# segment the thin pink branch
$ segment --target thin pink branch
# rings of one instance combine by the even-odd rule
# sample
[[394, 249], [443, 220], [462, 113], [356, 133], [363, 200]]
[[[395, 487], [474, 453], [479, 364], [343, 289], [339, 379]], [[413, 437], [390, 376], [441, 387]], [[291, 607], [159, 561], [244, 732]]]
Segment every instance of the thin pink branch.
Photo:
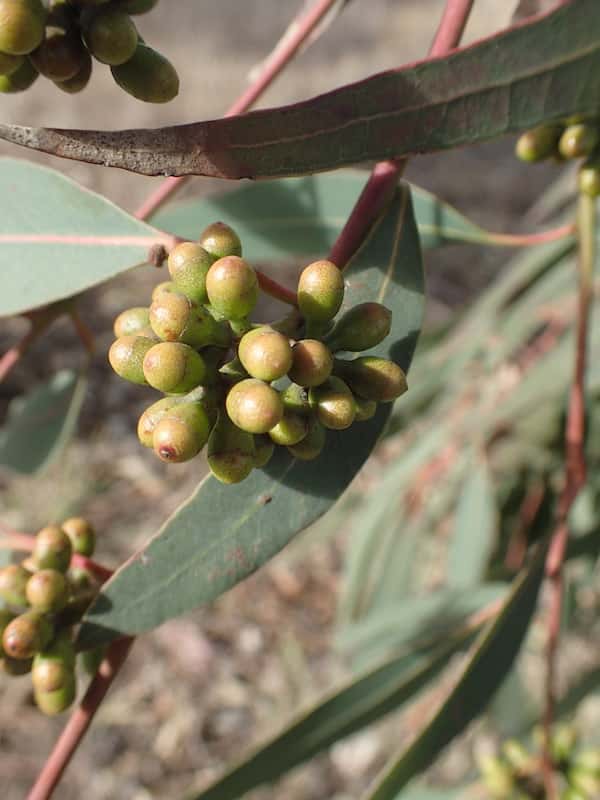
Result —
[[[262, 64], [254, 80], [226, 112], [225, 116], [235, 116], [248, 110], [280, 74], [310, 36], [321, 21], [338, 0], [317, 0], [312, 6], [302, 13], [293, 21], [282, 38]], [[135, 215], [142, 220], [150, 217], [168, 200], [176, 193], [191, 176], [169, 177], [152, 193], [137, 210]]]
[[533, 246], [552, 242], [572, 236], [576, 233], [576, 224], [567, 224], [563, 226], [533, 234], [513, 234], [491, 233], [488, 238], [489, 242], [497, 245], [510, 247]]
[[259, 270], [255, 270], [259, 284], [263, 292], [268, 295], [285, 303], [297, 307], [297, 294], [283, 286]]
[[103, 236], [93, 235], [88, 236], [76, 234], [0, 234], [0, 244], [37, 244], [41, 245], [60, 244], [95, 247], [99, 246], [114, 247], [121, 247], [136, 246], [150, 248], [159, 244], [163, 245], [169, 250], [180, 241], [179, 237], [158, 231], [155, 236], [113, 236], [107, 235]]
[[457, 47], [461, 39], [475, 0], [448, 0], [441, 20], [437, 31], [429, 51], [429, 56], [434, 57], [443, 56]]

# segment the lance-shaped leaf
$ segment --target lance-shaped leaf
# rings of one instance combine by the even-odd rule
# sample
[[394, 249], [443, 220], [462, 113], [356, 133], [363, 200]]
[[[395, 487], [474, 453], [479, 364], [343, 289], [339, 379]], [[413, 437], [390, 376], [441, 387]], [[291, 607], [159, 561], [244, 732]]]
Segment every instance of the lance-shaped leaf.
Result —
[[[298, 532], [326, 512], [352, 480], [372, 450], [388, 418], [391, 406], [384, 403], [370, 421], [358, 424], [345, 431], [329, 432], [325, 448], [316, 463], [295, 461], [282, 447], [263, 471], [256, 471], [239, 486], [226, 486], [209, 477], [174, 514], [159, 533], [108, 582], [86, 616], [80, 639], [90, 646], [123, 633], [138, 633], [153, 628], [166, 620], [216, 598], [273, 556]], [[366, 300], [379, 300], [393, 311], [391, 334], [374, 352], [394, 360], [408, 370], [421, 324], [423, 307], [421, 254], [408, 187], [403, 185], [348, 269], [344, 309]]]
[[2, 291], [0, 295], [0, 317], [19, 313], [69, 297], [106, 280], [133, 266], [146, 263], [149, 249], [156, 244], [170, 244], [173, 239], [137, 220], [104, 198], [78, 185], [54, 170], [21, 160], [0, 157], [0, 183], [4, 198], [0, 220], [0, 273], [2, 277]]
[[[262, 262], [284, 259], [292, 255], [309, 257], [328, 253], [367, 180], [367, 172], [357, 170], [345, 170], [333, 173], [239, 185], [235, 189], [207, 197], [196, 198], [169, 205], [154, 216], [151, 221], [159, 228], [189, 239], [196, 239], [202, 228], [222, 217], [235, 227], [243, 243], [245, 257]], [[412, 186], [414, 212], [423, 248], [427, 249], [458, 242], [494, 244], [494, 235], [473, 223], [454, 208], [426, 190]]]
[[87, 381], [84, 375], [79, 376], [71, 370], [63, 370], [52, 377], [48, 382], [38, 386], [24, 396], [17, 397], [11, 402], [4, 426], [0, 430], [0, 464], [21, 473], [33, 473], [48, 463], [58, 454], [73, 432], [83, 403]]
[[499, 616], [480, 637], [454, 688], [445, 699], [431, 720], [417, 737], [399, 756], [376, 782], [375, 786], [366, 793], [363, 800], [394, 800], [407, 783], [431, 764], [448, 743], [462, 732], [475, 717], [482, 712], [510, 669], [518, 653], [536, 607], [538, 593], [544, 574], [544, 566], [547, 549], [547, 543], [539, 547], [529, 567], [517, 581]]
[[109, 132], [67, 130], [0, 125], [0, 137], [17, 144], [69, 158], [125, 169], [148, 175], [198, 174], [224, 178], [278, 177], [326, 171], [369, 160], [412, 155], [459, 146], [530, 128], [544, 121], [579, 113], [595, 115], [600, 104], [600, 11], [597, 0], [569, 0], [553, 12], [441, 58], [385, 72], [297, 104], [222, 119], [159, 129]]

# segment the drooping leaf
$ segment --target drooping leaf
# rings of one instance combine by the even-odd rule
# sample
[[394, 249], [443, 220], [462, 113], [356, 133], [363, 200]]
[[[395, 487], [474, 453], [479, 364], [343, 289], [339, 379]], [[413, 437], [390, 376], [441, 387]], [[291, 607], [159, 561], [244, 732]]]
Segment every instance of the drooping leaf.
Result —
[[150, 247], [170, 240], [149, 226], [137, 220], [101, 196], [78, 185], [58, 172], [29, 162], [8, 158], [0, 158], [0, 183], [4, 198], [0, 220], [0, 273], [2, 277], [2, 291], [0, 295], [0, 317], [19, 313], [69, 297], [106, 280], [133, 266], [146, 263]]
[[[245, 255], [251, 260], [267, 261], [300, 256], [323, 255], [328, 252], [344, 224], [367, 179], [367, 173], [357, 170], [346, 170], [333, 173], [238, 185], [235, 189], [207, 197], [196, 198], [172, 204], [159, 211], [152, 219], [154, 225], [184, 238], [196, 239], [203, 228], [221, 217], [234, 226], [243, 241]], [[458, 242], [493, 243], [493, 235], [471, 222], [454, 208], [426, 190], [412, 185], [413, 206], [423, 249], [428, 249]]]
[[[321, 516], [343, 492], [371, 452], [390, 413], [390, 405], [381, 405], [373, 419], [341, 432], [328, 432], [326, 447], [317, 462], [298, 462], [281, 449], [263, 471], [256, 471], [237, 487], [225, 486], [210, 478], [203, 482], [185, 504], [176, 511], [157, 535], [106, 584], [87, 614], [81, 636], [88, 645], [109, 639], [120, 633], [140, 633], [190, 609], [214, 599], [278, 552], [295, 534]], [[373, 352], [392, 359], [408, 370], [421, 324], [423, 296], [421, 255], [408, 187], [403, 185], [366, 243], [348, 268], [345, 308], [367, 299], [383, 302], [393, 311], [392, 329], [389, 337]]]
[[0, 124], [0, 137], [17, 144], [69, 158], [126, 169], [148, 175], [172, 175], [195, 174], [226, 178], [279, 177], [331, 170], [369, 160], [405, 156], [454, 147], [528, 129], [544, 121], [581, 113], [595, 114], [600, 106], [600, 17], [597, 0], [569, 0], [550, 13], [443, 57], [385, 72], [294, 105], [252, 112], [240, 116], [161, 129], [108, 132], [31, 128]]
[[0, 430], [0, 465], [22, 473], [32, 473], [49, 463], [60, 451], [73, 432], [83, 403], [87, 381], [84, 375], [79, 375], [71, 370], [64, 370], [54, 375], [47, 383], [37, 386], [25, 396], [17, 397], [11, 402], [4, 426]]
[[459, 496], [452, 535], [449, 548], [447, 578], [449, 585], [456, 588], [468, 589], [481, 583], [494, 545], [497, 523], [497, 513], [494, 490], [488, 466], [482, 458], [478, 458], [467, 477]]
[[205, 790], [194, 796], [194, 800], [234, 800], [262, 783], [270, 782], [338, 741], [406, 704], [446, 666], [449, 658], [472, 638], [474, 630], [470, 629], [458, 636], [446, 638], [445, 642], [427, 655], [418, 657], [409, 653], [393, 659], [360, 676], [302, 714], [288, 726]]
[[450, 741], [462, 732], [471, 721], [483, 710], [511, 667], [523, 641], [536, 606], [538, 592], [543, 578], [547, 544], [538, 548], [530, 566], [517, 581], [500, 614], [481, 635], [455, 686], [417, 737], [392, 763], [364, 796], [365, 800], [394, 800], [407, 783], [430, 765]]

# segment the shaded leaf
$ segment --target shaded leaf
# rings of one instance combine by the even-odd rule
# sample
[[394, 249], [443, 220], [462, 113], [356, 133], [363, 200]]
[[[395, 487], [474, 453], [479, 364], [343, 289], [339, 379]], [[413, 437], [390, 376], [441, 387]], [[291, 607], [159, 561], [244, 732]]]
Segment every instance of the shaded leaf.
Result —
[[109, 132], [31, 128], [1, 124], [0, 136], [10, 142], [69, 158], [117, 167], [148, 175], [205, 175], [224, 178], [278, 177], [330, 170], [365, 161], [424, 153], [468, 144], [527, 129], [542, 122], [578, 113], [595, 114], [600, 104], [600, 17], [597, 0], [571, 0], [549, 14], [443, 57], [380, 74], [291, 106], [256, 111], [235, 117], [159, 129]]
[[447, 577], [448, 584], [453, 587], [466, 589], [476, 586], [482, 581], [495, 541], [497, 522], [497, 513], [494, 489], [487, 462], [481, 458], [475, 464], [467, 476], [459, 496], [452, 535], [449, 547]]
[[[87, 613], [80, 638], [88, 645], [109, 639], [120, 633], [138, 633], [160, 625], [163, 621], [216, 598], [273, 556], [299, 531], [325, 513], [347, 487], [372, 450], [390, 414], [390, 405], [382, 405], [373, 419], [341, 432], [328, 432], [327, 446], [317, 462], [296, 462], [282, 447], [263, 471], [257, 471], [236, 487], [226, 486], [209, 477], [171, 517], [160, 532], [109, 581]], [[408, 188], [402, 185], [386, 213], [347, 270], [345, 308], [367, 299], [383, 301], [393, 312], [391, 335], [374, 352], [391, 358], [408, 370], [421, 324], [423, 300], [421, 253]]]
[[16, 398], [10, 404], [6, 421], [0, 432], [0, 464], [21, 473], [32, 473], [49, 463], [61, 450], [74, 431], [84, 398], [87, 381], [84, 377], [70, 370], [64, 370], [54, 375], [47, 383], [37, 386], [26, 395]]
[[301, 715], [282, 731], [206, 789], [195, 796], [195, 800], [234, 800], [262, 783], [271, 782], [294, 767], [330, 746], [340, 739], [357, 731], [388, 713], [402, 707], [447, 666], [449, 658], [473, 637], [473, 629], [448, 641], [425, 657], [416, 657], [410, 654], [393, 659], [360, 676]]
[[0, 157], [0, 185], [5, 196], [0, 221], [0, 273], [2, 277], [2, 291], [0, 295], [0, 316], [12, 315], [69, 297], [106, 280], [133, 266], [145, 263], [150, 246], [170, 240], [149, 226], [137, 220], [101, 196], [83, 188], [54, 170], [21, 160]]
[[474, 652], [463, 669], [457, 683], [431, 719], [416, 738], [388, 768], [372, 789], [365, 794], [365, 800], [394, 800], [403, 787], [413, 778], [429, 766], [452, 739], [459, 735], [476, 716], [482, 712], [510, 669], [520, 648], [536, 606], [539, 588], [543, 579], [547, 545], [538, 548], [530, 566], [515, 582], [515, 586], [498, 617], [482, 634], [474, 646]]

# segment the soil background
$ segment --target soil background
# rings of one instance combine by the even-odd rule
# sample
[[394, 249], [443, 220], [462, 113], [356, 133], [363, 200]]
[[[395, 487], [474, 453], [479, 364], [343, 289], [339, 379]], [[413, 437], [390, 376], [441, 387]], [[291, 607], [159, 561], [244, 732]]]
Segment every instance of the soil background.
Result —
[[[331, 644], [345, 543], [344, 530], [323, 536], [316, 530], [301, 536], [276, 559], [213, 605], [168, 624], [139, 642], [57, 792], [58, 800], [177, 800], [193, 785], [202, 786], [258, 741], [281, 726], [297, 709], [340, 681], [349, 671]], [[99, 560], [115, 566], [152, 533], [191, 491], [204, 469], [200, 459], [169, 471], [137, 445], [135, 421], [149, 400], [145, 393], [112, 377], [103, 357], [111, 339], [112, 318], [125, 307], [142, 303], [156, 279], [156, 272], [134, 272], [86, 294], [81, 308], [97, 338], [98, 349], [77, 439], [56, 464], [34, 479], [0, 473], [0, 512], [5, 523], [32, 532], [47, 522], [78, 512], [90, 517], [99, 531]], [[115, 86], [107, 69], [97, 67], [91, 86], [79, 96], [67, 96], [42, 79], [26, 94], [0, 99], [1, 121], [44, 126], [111, 128], [151, 127], [218, 117], [243, 88], [251, 70], [265, 56], [301, 4], [298, 0], [163, 0], [154, 12], [136, 20], [145, 39], [172, 59], [181, 75], [182, 93], [174, 103], [158, 107], [138, 103]], [[441, 0], [356, 0], [318, 41], [298, 57], [264, 97], [261, 107], [303, 99], [381, 70], [419, 59], [427, 50], [444, 4]], [[411, 161], [406, 177], [440, 195], [482, 224], [498, 230], [519, 230], [526, 210], [556, 173], [552, 167], [523, 168], [512, 155], [513, 140], [502, 141]], [[273, 787], [254, 791], [253, 800], [350, 800], [357, 797], [408, 729], [392, 719], [338, 746]], [[0, 786], [5, 800], [22, 800], [64, 721], [43, 719], [34, 709], [28, 679], [0, 679]], [[469, 301], [501, 267], [505, 254], [458, 247], [428, 255], [429, 313], [439, 319]], [[82, 354], [69, 326], [59, 322], [0, 387], [0, 410], [4, 413], [9, 400], [61, 367], [76, 363]], [[0, 155], [31, 158], [46, 163], [132, 210], [156, 184], [157, 180], [32, 154], [0, 144]], [[509, 23], [514, 1], [478, 0], [465, 37], [469, 42]], [[0, 344], [4, 351], [24, 329], [20, 320], [2, 322]], [[194, 178], [187, 192], [212, 192], [225, 188], [216, 182]], [[0, 192], [0, 204], [11, 200]]]

